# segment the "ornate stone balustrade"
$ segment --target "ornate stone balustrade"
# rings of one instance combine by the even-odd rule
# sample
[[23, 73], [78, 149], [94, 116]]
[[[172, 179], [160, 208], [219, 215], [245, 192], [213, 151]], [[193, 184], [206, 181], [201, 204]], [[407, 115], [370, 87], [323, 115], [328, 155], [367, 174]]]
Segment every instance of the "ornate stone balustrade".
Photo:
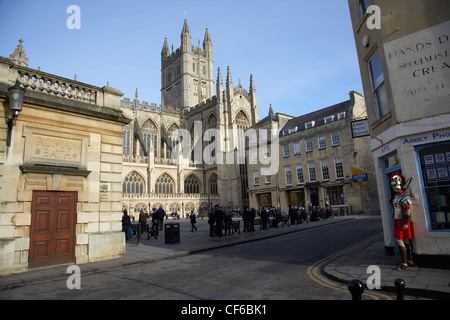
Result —
[[18, 70], [19, 77], [18, 77], [20, 84], [28, 90], [37, 91], [51, 95], [93, 104], [97, 104], [97, 87], [54, 75], [27, 68]]
[[[143, 164], [148, 165], [148, 157], [142, 156], [128, 156], [124, 155], [122, 156], [123, 160], [123, 163], [132, 164]], [[156, 165], [177, 166], [177, 161], [175, 161], [171, 159], [167, 159], [155, 158], [154, 161], [154, 165]], [[189, 160], [188, 167], [195, 168], [203, 168], [203, 164], [201, 163], [195, 163]]]
[[187, 200], [200, 200], [209, 201], [207, 200], [213, 201], [220, 200], [220, 194], [197, 194], [175, 193], [166, 194], [150, 193], [144, 194], [122, 194], [122, 200], [156, 200], [160, 201], [167, 200], [176, 200], [180, 201]]

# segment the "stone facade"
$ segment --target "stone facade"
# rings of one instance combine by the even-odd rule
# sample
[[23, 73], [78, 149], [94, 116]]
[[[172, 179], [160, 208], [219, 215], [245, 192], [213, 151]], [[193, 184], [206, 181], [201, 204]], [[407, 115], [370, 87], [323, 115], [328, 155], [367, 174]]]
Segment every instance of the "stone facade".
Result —
[[[2, 118], [0, 125], [0, 275], [23, 271], [29, 269], [30, 252], [35, 249], [35, 254], [38, 259], [54, 253], [41, 252], [44, 247], [39, 241], [33, 241], [33, 234], [37, 237], [43, 222], [34, 216], [42, 214], [32, 208], [37, 191], [45, 191], [48, 196], [75, 194], [74, 222], [64, 221], [71, 230], [70, 241], [70, 255], [67, 261], [78, 264], [114, 258], [125, 254], [125, 241], [121, 230], [122, 202], [122, 142], [123, 126], [129, 122], [120, 109], [121, 91], [108, 87], [98, 87], [28, 68], [22, 41], [10, 59], [0, 57], [0, 114]], [[10, 147], [6, 146], [7, 124], [10, 113], [8, 90], [17, 79], [26, 90], [22, 109], [14, 123]], [[57, 239], [56, 251], [65, 249], [65, 243]], [[62, 212], [60, 217], [66, 217]]]
[[[391, 195], [388, 179], [392, 173], [401, 172], [407, 180], [411, 178], [409, 185], [405, 192], [412, 197], [412, 221], [414, 232], [412, 239], [416, 265], [449, 267], [450, 247], [450, 200], [449, 196], [450, 166], [450, 112], [450, 79], [449, 75], [450, 65], [448, 54], [450, 47], [450, 13], [447, 0], [410, 0], [406, 6], [404, 1], [373, 0], [350, 0], [348, 1], [366, 102], [371, 133], [370, 148], [373, 155], [382, 215], [385, 244], [387, 253], [395, 253], [396, 247], [393, 231], [392, 211], [389, 202]], [[368, 10], [369, 5], [375, 6]]]
[[[267, 117], [250, 129], [271, 129], [279, 131], [279, 137], [272, 137], [271, 144], [277, 139], [279, 161], [277, 173], [265, 176], [261, 170], [261, 161], [249, 165], [250, 205], [255, 208], [268, 207], [272, 206], [281, 208], [282, 212], [287, 212], [290, 205], [296, 207], [307, 207], [311, 205], [324, 207], [327, 202], [334, 208], [348, 214], [366, 212], [379, 212], [378, 202], [373, 201], [373, 195], [377, 193], [372, 160], [369, 155], [368, 145], [369, 137], [352, 138], [351, 125], [352, 121], [366, 119], [367, 115], [363, 99], [359, 93], [351, 91], [349, 100], [302, 116], [296, 117], [273, 113], [272, 109]], [[352, 167], [366, 172], [368, 179], [367, 183], [352, 183]], [[268, 158], [272, 157], [272, 148], [268, 147]], [[249, 159], [256, 158], [249, 150]]]

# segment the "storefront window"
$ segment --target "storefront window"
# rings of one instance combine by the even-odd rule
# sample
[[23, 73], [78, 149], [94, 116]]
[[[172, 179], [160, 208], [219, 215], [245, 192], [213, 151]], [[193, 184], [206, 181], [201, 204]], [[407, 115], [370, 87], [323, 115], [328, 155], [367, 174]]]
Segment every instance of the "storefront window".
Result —
[[328, 202], [331, 206], [340, 205], [345, 205], [346, 200], [345, 197], [345, 192], [343, 186], [339, 185], [341, 186], [325, 187], [323, 188], [324, 194], [324, 198], [325, 202]]
[[420, 163], [425, 199], [425, 205], [427, 209], [430, 223], [431, 230], [450, 230], [450, 143], [448, 142], [424, 148], [419, 148], [418, 153]]

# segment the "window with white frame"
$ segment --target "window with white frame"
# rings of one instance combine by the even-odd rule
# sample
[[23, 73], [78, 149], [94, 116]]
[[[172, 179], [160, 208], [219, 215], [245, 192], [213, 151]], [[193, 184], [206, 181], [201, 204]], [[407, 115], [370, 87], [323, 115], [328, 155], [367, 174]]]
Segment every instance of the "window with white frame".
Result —
[[368, 63], [368, 66], [371, 79], [372, 91], [374, 103], [375, 113], [376, 119], [379, 119], [389, 112], [389, 107], [387, 101], [386, 89], [385, 87], [384, 78], [379, 51], [377, 50]]
[[340, 179], [344, 178], [343, 166], [341, 157], [336, 157], [335, 159], [335, 163], [336, 179]]
[[316, 177], [315, 166], [314, 162], [310, 162], [309, 164], [308, 162], [309, 181], [312, 182], [316, 181]]
[[294, 145], [294, 155], [299, 155], [301, 153], [300, 146], [300, 142], [295, 142]]
[[270, 184], [271, 182], [271, 176], [269, 175], [265, 175], [265, 184]]
[[334, 115], [330, 116], [324, 118], [324, 123], [326, 123], [333, 122], [335, 117]]
[[319, 137], [318, 138], [318, 144], [319, 150], [321, 149], [325, 149], [326, 147], [326, 143], [325, 136], [321, 136]]
[[312, 121], [305, 123], [305, 129], [313, 128], [315, 124], [315, 121]]
[[305, 141], [306, 149], [305, 147], [306, 152], [310, 152], [313, 151], [313, 146], [312, 139], [308, 139]]
[[339, 146], [340, 143], [339, 138], [339, 133], [337, 132], [331, 134], [332, 146]]
[[254, 171], [253, 174], [254, 185], [257, 186], [259, 185], [259, 173], [258, 171]]
[[290, 167], [286, 167], [285, 170], [286, 186], [291, 186], [292, 184], [292, 180], [291, 169]]
[[288, 145], [284, 145], [283, 148], [283, 156], [285, 157], [289, 157], [290, 153], [289, 155], [289, 145], [287, 144]]
[[297, 164], [299, 165], [296, 165], [297, 183], [298, 184], [303, 184], [304, 182], [303, 169], [301, 164]]
[[329, 180], [329, 175], [328, 160], [324, 159], [326, 160], [321, 160], [322, 177], [322, 180], [327, 181], [325, 180]]
[[338, 120], [345, 119], [346, 113], [345, 112], [342, 112], [338, 113]]

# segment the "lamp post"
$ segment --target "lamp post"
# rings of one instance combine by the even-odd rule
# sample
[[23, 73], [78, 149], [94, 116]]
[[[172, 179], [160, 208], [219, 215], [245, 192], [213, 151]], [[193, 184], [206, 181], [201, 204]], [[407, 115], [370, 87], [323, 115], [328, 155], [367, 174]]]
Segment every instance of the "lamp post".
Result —
[[11, 114], [8, 120], [8, 124], [7, 137], [6, 146], [10, 147], [11, 143], [12, 129], [14, 125], [14, 120], [18, 117], [19, 113], [22, 109], [24, 96], [25, 94], [25, 89], [21, 87], [17, 79], [15, 85], [9, 88], [8, 87]]

